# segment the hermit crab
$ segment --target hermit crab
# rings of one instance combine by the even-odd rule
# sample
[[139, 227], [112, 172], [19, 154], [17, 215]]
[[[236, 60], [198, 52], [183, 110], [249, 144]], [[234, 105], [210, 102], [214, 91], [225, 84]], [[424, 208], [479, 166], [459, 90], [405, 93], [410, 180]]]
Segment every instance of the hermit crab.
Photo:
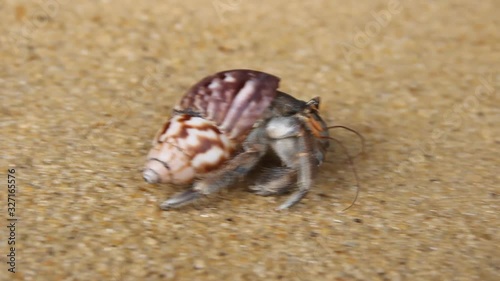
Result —
[[250, 188], [257, 194], [266, 195], [282, 194], [293, 191], [292, 195], [277, 209], [286, 209], [300, 201], [311, 188], [314, 174], [323, 161], [329, 145], [329, 129], [318, 113], [320, 102], [319, 96], [306, 102], [297, 99], [285, 93], [278, 91], [279, 78], [270, 74], [253, 70], [238, 69], [220, 72], [205, 78], [190, 88], [174, 108], [172, 116], [157, 133], [153, 141], [153, 147], [148, 154], [143, 176], [147, 183], [157, 183], [190, 184], [189, 189], [165, 201], [159, 206], [165, 210], [181, 206], [202, 197], [234, 184], [254, 170], [266, 155], [273, 154], [279, 161], [277, 165], [267, 169], [258, 175], [255, 182]]

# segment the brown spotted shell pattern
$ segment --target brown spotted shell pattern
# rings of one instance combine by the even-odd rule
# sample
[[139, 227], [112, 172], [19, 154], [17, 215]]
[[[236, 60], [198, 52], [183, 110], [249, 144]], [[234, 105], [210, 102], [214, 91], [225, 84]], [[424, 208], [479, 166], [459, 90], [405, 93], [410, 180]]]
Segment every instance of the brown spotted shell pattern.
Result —
[[192, 87], [181, 99], [179, 103], [175, 106], [173, 115], [158, 132], [153, 141], [153, 147], [148, 154], [143, 176], [148, 183], [170, 183], [179, 184], [190, 183], [196, 178], [219, 168], [234, 155], [254, 124], [260, 119], [275, 97], [279, 82], [279, 78], [269, 74], [252, 70], [230, 70], [217, 73], [203, 79]]

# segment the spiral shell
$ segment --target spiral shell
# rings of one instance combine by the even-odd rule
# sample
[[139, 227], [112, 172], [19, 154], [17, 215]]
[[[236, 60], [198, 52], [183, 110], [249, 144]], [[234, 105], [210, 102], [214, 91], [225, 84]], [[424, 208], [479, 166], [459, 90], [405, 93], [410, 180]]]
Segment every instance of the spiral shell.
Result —
[[277, 77], [261, 72], [250, 70], [231, 70], [218, 73], [203, 79], [192, 87], [181, 99], [175, 107], [173, 116], [159, 131], [153, 141], [153, 147], [148, 155], [143, 177], [149, 183], [171, 182], [176, 184], [189, 183], [199, 176], [219, 168], [232, 156], [254, 125], [262, 116], [264, 111], [268, 108], [275, 96], [279, 81]]

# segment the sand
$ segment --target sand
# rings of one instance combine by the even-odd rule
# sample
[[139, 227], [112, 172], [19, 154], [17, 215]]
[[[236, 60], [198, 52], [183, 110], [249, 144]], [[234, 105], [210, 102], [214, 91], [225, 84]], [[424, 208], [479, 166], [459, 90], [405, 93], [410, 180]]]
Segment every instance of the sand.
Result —
[[[1, 239], [1, 280], [498, 280], [500, 276], [499, 208], [500, 80], [500, 5], [498, 1], [331, 1], [236, 1], [224, 0], [202, 1], [69, 1], [65, 0], [25, 1], [8, 0], [0, 2], [1, 169], [5, 184], [8, 168], [15, 168], [16, 183], [15, 274], [9, 272], [7, 239]], [[360, 132], [366, 139], [366, 152], [354, 159], [361, 186], [360, 197], [351, 209], [341, 212], [354, 198], [357, 184], [341, 147], [330, 150], [307, 197], [290, 210], [279, 212], [274, 210], [286, 197], [264, 197], [249, 193], [243, 184], [184, 208], [166, 212], [159, 209], [158, 204], [184, 187], [169, 185], [149, 185], [143, 181], [141, 171], [154, 134], [169, 115], [174, 104], [190, 85], [213, 72], [236, 68], [251, 68], [281, 76], [281, 89], [304, 101], [320, 95], [322, 115], [330, 125], [346, 125]], [[331, 132], [354, 155], [360, 151], [360, 141], [354, 134], [338, 129]], [[3, 238], [8, 237], [7, 206], [8, 191], [5, 185], [0, 194]]]

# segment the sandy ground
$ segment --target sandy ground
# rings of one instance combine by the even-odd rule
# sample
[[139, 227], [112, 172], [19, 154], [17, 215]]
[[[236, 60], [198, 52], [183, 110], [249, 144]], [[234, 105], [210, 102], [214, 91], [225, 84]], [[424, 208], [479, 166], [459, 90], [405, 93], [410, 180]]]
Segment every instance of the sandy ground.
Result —
[[[8, 168], [15, 168], [16, 184], [15, 275], [8, 272], [7, 189], [2, 187], [1, 280], [500, 280], [499, 218], [500, 71], [500, 4], [497, 0], [475, 1], [306, 1], [263, 1], [255, 4], [237, 0], [187, 1], [17, 1], [0, 1], [1, 170], [6, 182]], [[329, 124], [343, 124], [358, 130], [367, 140], [366, 153], [354, 161], [363, 188], [354, 207], [341, 213], [354, 197], [356, 182], [340, 148], [330, 151], [307, 198], [287, 212], [273, 211], [286, 197], [261, 197], [245, 191], [244, 185], [221, 193], [192, 206], [169, 212], [160, 211], [158, 204], [183, 188], [169, 185], [147, 185], [140, 174], [153, 134], [168, 117], [171, 108], [188, 87], [206, 75], [231, 68], [259, 69], [282, 77], [281, 89], [305, 100], [318, 95], [322, 98], [322, 113]], [[357, 136], [336, 129], [331, 133], [356, 154], [360, 146]]]

